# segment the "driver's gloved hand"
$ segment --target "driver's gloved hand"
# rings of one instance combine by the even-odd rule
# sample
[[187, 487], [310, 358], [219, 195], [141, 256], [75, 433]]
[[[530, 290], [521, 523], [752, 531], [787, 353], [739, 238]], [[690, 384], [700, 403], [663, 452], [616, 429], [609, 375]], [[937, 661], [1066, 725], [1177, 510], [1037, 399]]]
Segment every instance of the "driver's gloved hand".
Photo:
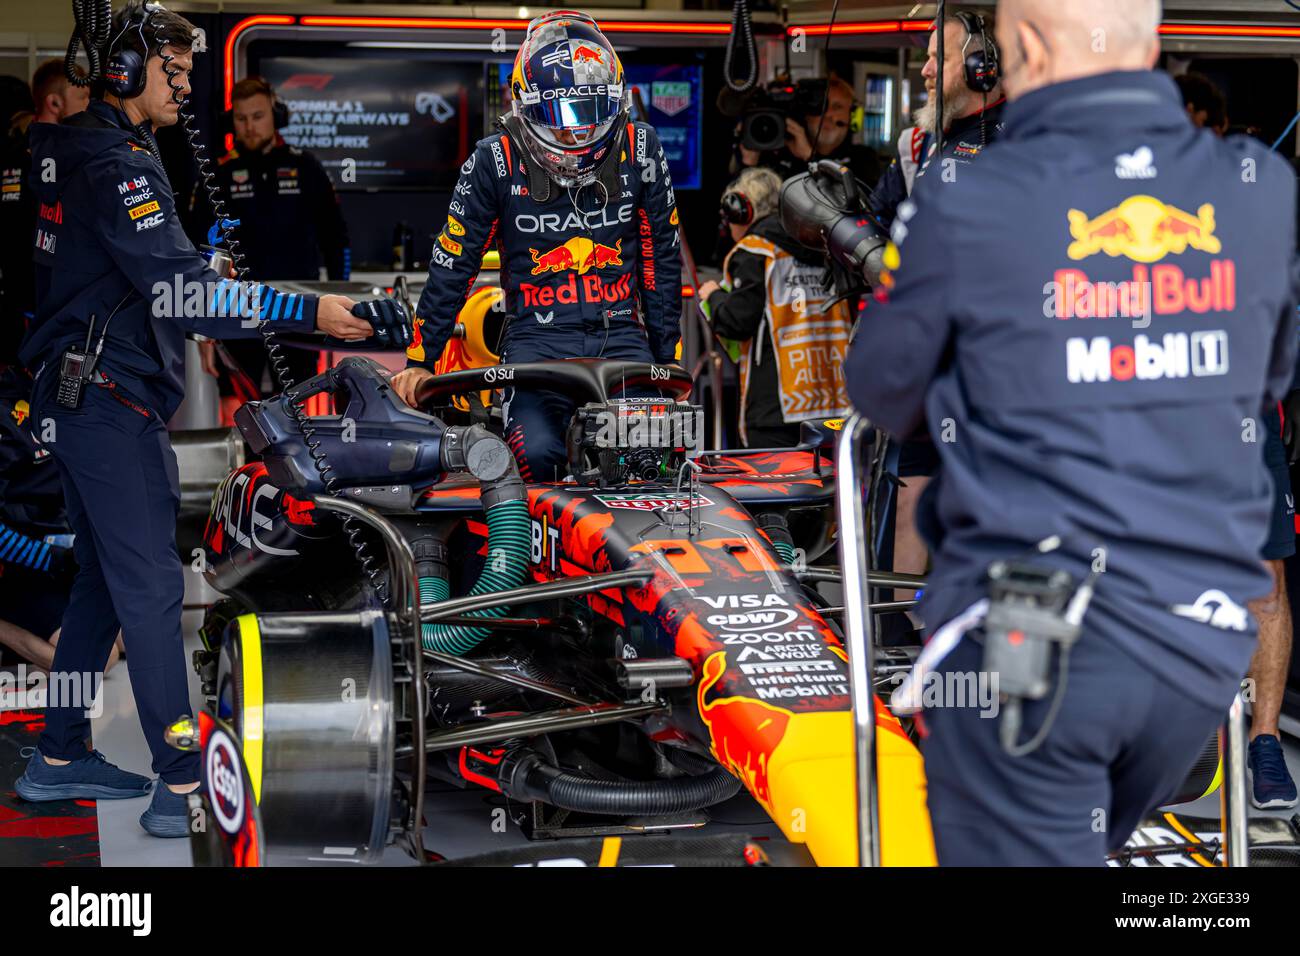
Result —
[[389, 297], [358, 302], [351, 310], [352, 314], [369, 322], [375, 331], [375, 344], [381, 348], [388, 347], [405, 349], [412, 341], [412, 322], [407, 307], [396, 299]]
[[1294, 465], [1300, 458], [1300, 388], [1288, 393], [1282, 403], [1283, 425], [1283, 440], [1286, 447], [1288, 464]]

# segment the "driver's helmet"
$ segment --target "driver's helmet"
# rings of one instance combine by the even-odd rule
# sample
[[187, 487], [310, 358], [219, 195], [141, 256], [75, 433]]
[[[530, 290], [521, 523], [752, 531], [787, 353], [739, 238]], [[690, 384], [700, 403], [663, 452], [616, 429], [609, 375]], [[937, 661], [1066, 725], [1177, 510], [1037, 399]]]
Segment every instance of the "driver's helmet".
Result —
[[622, 65], [611, 44], [588, 15], [568, 11], [550, 13], [532, 21], [518, 53], [511, 78], [513, 112], [521, 121], [528, 155], [562, 188], [590, 184], [613, 142], [630, 104], [630, 90], [626, 87]]

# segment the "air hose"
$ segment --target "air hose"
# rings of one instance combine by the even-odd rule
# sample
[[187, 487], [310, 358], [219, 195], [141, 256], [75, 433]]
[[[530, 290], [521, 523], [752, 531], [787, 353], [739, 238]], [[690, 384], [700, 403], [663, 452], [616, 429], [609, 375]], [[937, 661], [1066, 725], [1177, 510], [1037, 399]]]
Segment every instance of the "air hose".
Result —
[[[595, 779], [564, 771], [549, 763], [535, 750], [519, 750], [509, 755], [502, 761], [499, 777], [502, 792], [519, 800], [540, 800], [559, 808], [573, 811], [611, 815], [654, 815], [690, 812], [718, 804], [734, 796], [741, 788], [741, 782], [722, 766], [697, 758], [702, 773], [650, 781]], [[667, 748], [674, 763], [682, 762], [682, 756], [674, 752], [677, 748]]]
[[[531, 544], [531, 523], [526, 500], [526, 491], [513, 456], [507, 445], [480, 425], [449, 428], [444, 436], [444, 464], [449, 471], [465, 470], [480, 480], [480, 497], [488, 527], [487, 560], [468, 596], [478, 596], [519, 587], [523, 583], [529, 560]], [[421, 604], [438, 603], [450, 597], [449, 571], [445, 547], [430, 538], [413, 543]], [[422, 631], [423, 648], [459, 657], [468, 654], [492, 632], [490, 627], [424, 623]], [[471, 616], [491, 618], [505, 617], [508, 608], [500, 606], [471, 612]]]
[[797, 556], [793, 538], [786, 519], [783, 514], [776, 512], [763, 512], [756, 515], [755, 522], [758, 528], [766, 534], [782, 563], [787, 567], [793, 566]]

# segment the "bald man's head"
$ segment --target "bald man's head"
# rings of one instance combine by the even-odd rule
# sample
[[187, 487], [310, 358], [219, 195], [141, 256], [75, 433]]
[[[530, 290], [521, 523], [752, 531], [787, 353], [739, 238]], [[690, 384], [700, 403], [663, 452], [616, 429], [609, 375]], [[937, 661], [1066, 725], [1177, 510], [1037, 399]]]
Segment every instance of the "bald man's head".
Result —
[[1081, 77], [1120, 70], [1150, 69], [1159, 57], [1159, 26], [1163, 12], [1159, 0], [1000, 0], [997, 36], [1004, 52], [1004, 73], [1008, 96], [1013, 99], [1039, 87]]

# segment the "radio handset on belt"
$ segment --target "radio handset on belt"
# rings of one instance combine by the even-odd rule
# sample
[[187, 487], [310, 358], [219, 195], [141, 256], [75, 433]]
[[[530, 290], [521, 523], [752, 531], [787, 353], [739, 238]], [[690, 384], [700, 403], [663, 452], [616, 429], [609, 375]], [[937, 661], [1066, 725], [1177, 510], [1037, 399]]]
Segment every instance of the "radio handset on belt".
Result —
[[[1040, 567], [1021, 560], [996, 561], [988, 569], [989, 607], [983, 626], [984, 638], [983, 672], [997, 679], [996, 690], [1002, 700], [999, 733], [1002, 749], [1011, 756], [1024, 756], [1036, 750], [1046, 738], [1063, 704], [1068, 678], [1069, 653], [1080, 636], [1082, 620], [1092, 600], [1099, 572], [1094, 570], [1078, 587], [1073, 576], [1066, 571]], [[1023, 702], [1044, 699], [1052, 688], [1051, 671], [1053, 649], [1057, 658], [1056, 693], [1036, 735], [1028, 742], [1020, 743]], [[1058, 548], [1060, 540], [1054, 536], [1038, 546], [1040, 554]]]
[[96, 315], [92, 313], [89, 318], [86, 338], [82, 347], [70, 346], [61, 354], [55, 403], [65, 409], [75, 410], [79, 408], [83, 398], [85, 385], [92, 381], [96, 367], [102, 354], [107, 331], [112, 319], [135, 291], [130, 289], [114, 308], [106, 320], [92, 353], [91, 344], [95, 331]]

